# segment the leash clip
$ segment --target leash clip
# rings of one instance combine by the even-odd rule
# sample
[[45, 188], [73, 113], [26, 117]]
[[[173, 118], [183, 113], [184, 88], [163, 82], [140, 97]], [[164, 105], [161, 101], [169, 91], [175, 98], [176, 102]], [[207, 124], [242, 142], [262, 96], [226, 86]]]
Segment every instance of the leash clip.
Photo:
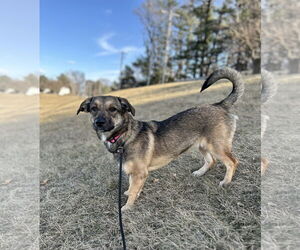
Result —
[[119, 147], [117, 150], [117, 153], [122, 154], [123, 154], [124, 150], [123, 147]]

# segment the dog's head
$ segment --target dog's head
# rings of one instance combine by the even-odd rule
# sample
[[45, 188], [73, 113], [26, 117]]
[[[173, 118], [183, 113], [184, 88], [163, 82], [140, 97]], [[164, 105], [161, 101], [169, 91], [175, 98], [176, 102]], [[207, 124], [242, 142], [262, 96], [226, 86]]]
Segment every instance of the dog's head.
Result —
[[135, 110], [128, 100], [124, 98], [112, 96], [98, 96], [96, 97], [91, 97], [82, 102], [77, 112], [78, 115], [81, 112], [87, 112], [91, 114], [91, 120], [93, 127], [96, 131], [99, 136], [99, 132], [103, 138], [101, 139], [114, 143], [127, 128], [128, 124], [128, 119], [131, 114], [134, 116], [135, 114]]

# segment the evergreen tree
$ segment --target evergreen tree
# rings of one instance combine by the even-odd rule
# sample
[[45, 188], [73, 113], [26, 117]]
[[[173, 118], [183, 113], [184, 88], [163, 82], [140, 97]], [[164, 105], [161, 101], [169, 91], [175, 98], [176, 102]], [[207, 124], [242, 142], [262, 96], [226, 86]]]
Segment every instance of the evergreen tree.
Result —
[[122, 71], [121, 75], [120, 84], [120, 88], [122, 89], [135, 87], [137, 86], [137, 82], [135, 77], [134, 75], [134, 71], [130, 66], [126, 65], [124, 70]]

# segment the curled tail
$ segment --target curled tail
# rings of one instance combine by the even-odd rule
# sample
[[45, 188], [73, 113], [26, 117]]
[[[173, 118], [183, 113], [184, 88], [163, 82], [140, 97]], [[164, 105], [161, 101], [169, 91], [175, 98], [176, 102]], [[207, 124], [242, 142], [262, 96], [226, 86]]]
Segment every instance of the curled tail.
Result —
[[265, 103], [276, 94], [277, 90], [277, 83], [274, 79], [272, 74], [269, 72], [265, 70], [262, 70], [261, 75], [262, 80], [261, 81], [262, 85], [261, 94], [261, 103], [263, 104]]
[[215, 71], [208, 77], [204, 83], [200, 92], [201, 92], [213, 84], [217, 81], [221, 79], [227, 79], [231, 81], [233, 85], [233, 88], [231, 92], [225, 99], [218, 103], [216, 103], [226, 108], [230, 108], [243, 94], [244, 90], [244, 84], [242, 80], [241, 76], [236, 70], [226, 67], [222, 68]]

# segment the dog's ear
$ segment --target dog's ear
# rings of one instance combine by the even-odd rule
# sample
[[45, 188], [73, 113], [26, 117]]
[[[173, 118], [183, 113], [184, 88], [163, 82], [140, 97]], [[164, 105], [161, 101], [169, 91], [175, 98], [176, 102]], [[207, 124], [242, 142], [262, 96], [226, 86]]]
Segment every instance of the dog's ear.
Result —
[[134, 117], [135, 114], [135, 110], [133, 106], [131, 105], [127, 99], [120, 97], [118, 97], [118, 99], [122, 107], [122, 109], [128, 112], [131, 112]]
[[90, 104], [93, 98], [94, 97], [89, 97], [91, 98], [88, 98], [84, 101], [82, 102], [78, 110], [77, 111], [77, 115], [81, 112], [90, 112]]

